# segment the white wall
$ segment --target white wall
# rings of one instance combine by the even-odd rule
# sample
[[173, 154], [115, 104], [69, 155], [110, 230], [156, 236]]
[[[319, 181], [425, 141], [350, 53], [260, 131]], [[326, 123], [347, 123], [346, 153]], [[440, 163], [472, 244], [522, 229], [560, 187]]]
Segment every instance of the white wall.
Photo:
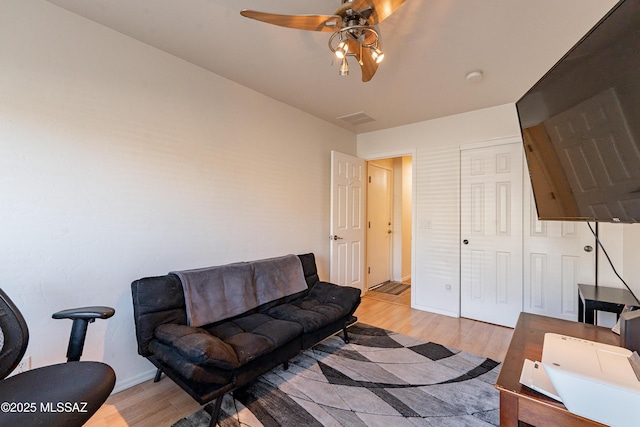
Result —
[[[626, 253], [638, 255], [640, 252], [640, 247], [629, 242], [625, 231], [634, 225], [623, 224], [601, 223], [598, 226], [598, 237], [612, 261], [616, 270], [631, 287], [633, 283], [633, 271], [627, 267], [633, 267], [633, 263], [625, 262]], [[599, 249], [598, 264], [598, 282], [599, 286], [623, 288], [624, 285], [615, 274], [604, 253]], [[597, 324], [608, 327], [612, 327], [617, 321], [615, 314], [604, 312], [598, 312]], [[636, 286], [637, 290], [632, 288], [633, 292], [640, 297], [640, 286]], [[632, 246], [636, 247], [635, 251]]]
[[402, 257], [401, 280], [405, 280], [411, 276], [412, 264], [411, 255], [412, 257], [412, 226], [413, 222], [412, 215], [413, 211], [412, 206], [413, 185], [412, 172], [413, 172], [412, 159], [410, 156], [403, 156], [401, 160], [402, 166]]
[[71, 322], [51, 320], [52, 312], [73, 306], [104, 305], [116, 307], [116, 317], [90, 325], [84, 359], [105, 361], [113, 366], [118, 376], [117, 390], [151, 377], [152, 365], [136, 354], [130, 283], [139, 277], [165, 274], [169, 271], [310, 251], [317, 254], [321, 277], [328, 278], [330, 149], [356, 154], [355, 135], [40, 0], [2, 0], [0, 16], [0, 284], [22, 310], [30, 327], [31, 339], [27, 352], [35, 367], [63, 361]]
[[622, 271], [623, 277], [637, 298], [640, 298], [640, 224], [626, 224], [622, 226], [623, 240], [622, 250], [624, 259]]
[[392, 166], [393, 174], [392, 209], [391, 228], [392, 232], [391, 237], [392, 244], [391, 280], [396, 281], [402, 281], [402, 243], [404, 224], [402, 220], [403, 208], [403, 181], [402, 158], [398, 157], [393, 159]]

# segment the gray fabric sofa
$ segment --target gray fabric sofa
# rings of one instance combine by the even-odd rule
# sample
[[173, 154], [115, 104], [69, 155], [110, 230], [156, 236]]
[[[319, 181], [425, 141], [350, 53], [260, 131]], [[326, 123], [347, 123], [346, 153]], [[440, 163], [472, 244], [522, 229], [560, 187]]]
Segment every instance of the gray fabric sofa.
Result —
[[356, 321], [353, 315], [360, 302], [360, 289], [332, 284], [319, 280], [314, 254], [310, 253], [188, 271], [140, 279], [132, 282], [132, 291], [138, 352], [157, 366], [156, 382], [164, 372], [202, 405], [216, 399], [212, 416], [212, 426], [216, 423], [223, 394], [243, 386], [282, 362], [287, 368], [289, 360], [303, 350], [342, 330], [348, 343], [347, 326]]

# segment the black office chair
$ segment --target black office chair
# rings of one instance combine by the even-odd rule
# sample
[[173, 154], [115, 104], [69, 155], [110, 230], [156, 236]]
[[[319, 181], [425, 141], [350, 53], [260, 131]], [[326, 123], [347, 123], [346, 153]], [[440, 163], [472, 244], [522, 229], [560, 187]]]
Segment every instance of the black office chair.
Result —
[[115, 312], [111, 307], [87, 307], [61, 311], [52, 316], [57, 319], [64, 318], [74, 320], [67, 355], [67, 362], [26, 371], [6, 378], [18, 365], [26, 350], [29, 336], [27, 325], [21, 313], [0, 287], [0, 427], [9, 426], [26, 426], [68, 427], [81, 426], [100, 408], [115, 386], [115, 373], [111, 367], [101, 362], [79, 361], [83, 348], [87, 325], [97, 318], [105, 319], [111, 317]]

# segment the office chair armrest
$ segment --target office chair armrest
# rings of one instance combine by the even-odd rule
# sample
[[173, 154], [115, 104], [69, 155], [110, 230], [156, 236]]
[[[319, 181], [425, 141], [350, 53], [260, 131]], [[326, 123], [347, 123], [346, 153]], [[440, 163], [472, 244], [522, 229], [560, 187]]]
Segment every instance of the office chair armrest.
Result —
[[115, 312], [114, 308], [102, 306], [92, 306], [90, 307], [85, 307], [62, 310], [53, 314], [51, 318], [58, 319], [73, 319], [71, 320], [79, 319], [91, 321], [95, 320], [96, 318], [105, 319], [112, 317]]
[[94, 322], [96, 318], [107, 319], [114, 315], [115, 311], [114, 308], [102, 306], [92, 306], [88, 307], [84, 307], [64, 310], [57, 312], [51, 316], [55, 319], [69, 319], [73, 320], [67, 353], [67, 361], [76, 361], [80, 360], [84, 345], [88, 324]]

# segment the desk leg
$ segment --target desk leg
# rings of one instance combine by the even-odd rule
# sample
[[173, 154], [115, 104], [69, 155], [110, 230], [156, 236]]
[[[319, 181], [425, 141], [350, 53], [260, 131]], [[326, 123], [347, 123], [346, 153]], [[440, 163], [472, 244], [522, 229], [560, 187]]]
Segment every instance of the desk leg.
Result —
[[580, 295], [579, 294], [578, 301], [578, 320], [579, 322], [584, 323], [584, 304]]
[[595, 310], [592, 304], [590, 304], [587, 302], [585, 303], [584, 312], [584, 318], [585, 323], [594, 325], [596, 324], [595, 319]]
[[518, 398], [508, 393], [500, 391], [500, 427], [518, 427], [519, 423], [518, 418]]

